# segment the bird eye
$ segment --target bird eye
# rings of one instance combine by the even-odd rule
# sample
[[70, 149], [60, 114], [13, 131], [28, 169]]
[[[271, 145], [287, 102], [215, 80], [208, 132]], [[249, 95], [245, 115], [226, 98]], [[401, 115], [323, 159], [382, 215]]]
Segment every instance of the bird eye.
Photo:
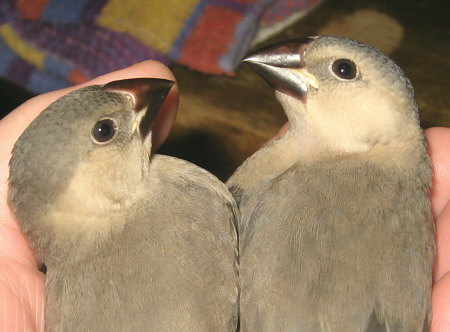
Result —
[[339, 59], [335, 61], [334, 61], [332, 65], [332, 70], [336, 76], [337, 76], [342, 79], [349, 80], [353, 79], [356, 77], [357, 71], [356, 66], [354, 62], [348, 59]]
[[116, 135], [117, 130], [117, 126], [115, 122], [111, 119], [102, 119], [97, 122], [93, 128], [92, 131], [91, 135], [93, 139], [96, 143], [106, 143], [112, 140]]

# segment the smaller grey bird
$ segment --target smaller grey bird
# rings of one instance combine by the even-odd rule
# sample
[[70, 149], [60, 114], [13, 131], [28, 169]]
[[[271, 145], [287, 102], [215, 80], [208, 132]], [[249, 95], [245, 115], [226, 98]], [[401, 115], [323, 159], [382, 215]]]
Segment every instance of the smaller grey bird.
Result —
[[10, 163], [8, 203], [39, 258], [47, 265], [45, 312], [45, 331], [235, 331], [237, 323], [237, 237], [235, 225], [238, 214], [236, 204], [224, 184], [203, 169], [180, 159], [161, 155], [151, 155], [151, 130], [152, 122], [174, 82], [160, 79], [128, 79], [80, 89], [65, 96], [53, 103], [34, 120], [16, 142]]
[[226, 183], [238, 202], [241, 213], [239, 229], [240, 263], [240, 331], [364, 332], [421, 332], [429, 330], [434, 239], [429, 194], [431, 183], [431, 169], [424, 137], [419, 125], [417, 108], [412, 87], [402, 70], [391, 60], [376, 49], [349, 39], [332, 37], [313, 37], [284, 42], [259, 50], [244, 60], [272, 85], [290, 123], [289, 131], [282, 137], [273, 141], [247, 159]]

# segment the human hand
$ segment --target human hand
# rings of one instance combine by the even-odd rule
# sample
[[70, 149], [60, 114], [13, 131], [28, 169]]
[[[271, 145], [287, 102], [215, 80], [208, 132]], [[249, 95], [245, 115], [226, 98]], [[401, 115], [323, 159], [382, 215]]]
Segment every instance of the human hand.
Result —
[[[0, 331], [43, 331], [44, 323], [44, 295], [45, 275], [38, 270], [39, 265], [26, 239], [20, 230], [6, 203], [8, 185], [7, 181], [9, 170], [8, 164], [12, 147], [20, 135], [36, 116], [52, 102], [71, 91], [87, 85], [103, 84], [111, 81], [128, 78], [151, 77], [169, 79], [175, 81], [173, 76], [166, 66], [154, 61], [146, 61], [128, 68], [104, 75], [81, 85], [40, 95], [27, 101], [0, 121], [0, 262]], [[178, 93], [176, 86], [174, 86], [168, 96], [154, 123], [152, 131], [153, 146], [156, 148], [164, 142], [171, 128], [176, 116]]]

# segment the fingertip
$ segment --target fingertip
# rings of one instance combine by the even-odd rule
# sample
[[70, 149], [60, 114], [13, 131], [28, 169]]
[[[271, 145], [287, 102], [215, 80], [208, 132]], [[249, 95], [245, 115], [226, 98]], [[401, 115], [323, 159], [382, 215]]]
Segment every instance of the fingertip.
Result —
[[447, 137], [447, 139], [450, 139], [450, 128], [444, 127], [431, 127], [425, 130], [427, 137], [434, 136], [432, 137], [437, 136], [441, 137], [442, 136]]
[[[450, 128], [440, 127], [433, 127], [424, 131], [427, 137], [429, 151], [432, 161], [441, 164], [450, 164], [450, 155], [448, 152], [450, 149]], [[438, 174], [441, 175], [450, 175], [449, 173], [445, 174]]]
[[179, 93], [178, 86], [176, 83], [171, 89], [155, 119], [152, 128], [152, 150], [154, 151], [158, 149], [167, 138], [172, 128], [176, 118], [178, 108], [179, 98]]
[[[136, 70], [148, 73], [152, 77], [157, 77], [167, 79], [176, 82], [176, 79], [174, 75], [170, 69], [164, 64], [158, 61], [154, 60], [145, 60], [145, 61], [138, 63], [131, 67], [136, 67]], [[146, 77], [148, 76], [144, 76], [142, 77]]]
[[428, 141], [428, 152], [429, 152], [433, 167], [433, 183], [431, 193], [432, 207], [435, 218], [438, 217], [448, 203], [450, 198], [450, 128], [438, 127], [430, 128], [425, 131]]

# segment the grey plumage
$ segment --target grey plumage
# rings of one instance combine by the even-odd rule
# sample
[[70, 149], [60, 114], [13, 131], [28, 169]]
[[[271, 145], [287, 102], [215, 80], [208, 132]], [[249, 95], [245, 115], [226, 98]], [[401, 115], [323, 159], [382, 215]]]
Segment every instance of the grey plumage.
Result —
[[[240, 206], [240, 317], [241, 331], [429, 331], [431, 283], [434, 247], [433, 224], [428, 196], [431, 183], [431, 169], [424, 137], [418, 122], [417, 108], [409, 81], [398, 66], [377, 50], [349, 39], [329, 37], [315, 37], [282, 43], [258, 51], [246, 59], [276, 90], [290, 123], [290, 128], [284, 136], [274, 140], [245, 161], [226, 183]], [[289, 88], [293, 81], [302, 83], [295, 89]], [[296, 62], [289, 53], [299, 52]]]
[[[45, 331], [234, 331], [237, 323], [237, 236], [235, 226], [238, 215], [236, 204], [224, 184], [203, 169], [177, 158], [159, 155], [151, 155], [151, 121], [174, 82], [154, 79], [137, 79], [112, 82], [106, 85], [83, 88], [63, 97], [44, 110], [26, 130], [15, 144], [10, 165], [9, 204], [39, 257], [47, 265]], [[104, 144], [92, 138], [101, 131], [108, 139]], [[105, 127], [100, 126], [104, 120], [109, 121]], [[111, 129], [118, 133], [110, 136]]]

